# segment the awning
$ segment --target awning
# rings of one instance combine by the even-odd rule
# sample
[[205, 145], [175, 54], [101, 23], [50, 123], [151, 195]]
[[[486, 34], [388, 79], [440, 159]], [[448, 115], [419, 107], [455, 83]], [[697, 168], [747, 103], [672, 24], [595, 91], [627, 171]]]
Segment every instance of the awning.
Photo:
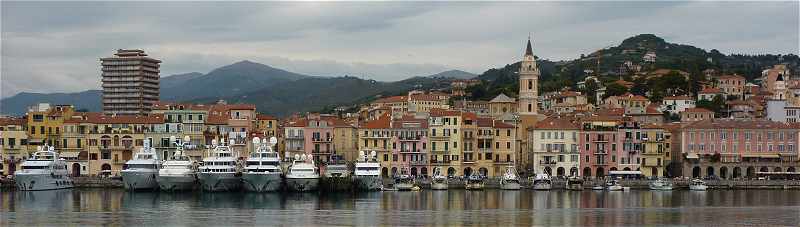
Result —
[[79, 152], [61, 152], [60, 155], [60, 157], [65, 158], [78, 158], [79, 156]]
[[697, 154], [688, 154], [687, 157], [687, 159], [699, 159], [699, 155]]

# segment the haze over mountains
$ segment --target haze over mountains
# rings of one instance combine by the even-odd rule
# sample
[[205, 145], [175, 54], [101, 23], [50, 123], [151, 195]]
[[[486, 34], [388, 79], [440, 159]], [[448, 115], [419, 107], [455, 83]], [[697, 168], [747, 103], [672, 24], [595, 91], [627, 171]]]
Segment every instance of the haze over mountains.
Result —
[[[452, 78], [470, 78], [476, 75], [457, 70], [451, 70], [432, 75], [422, 75], [403, 80], [391, 82], [384, 82], [359, 78], [350, 76], [332, 77], [311, 76], [292, 72], [245, 60], [215, 69], [206, 74], [195, 72], [162, 77], [160, 81], [160, 98], [165, 101], [187, 101], [208, 103], [223, 99], [231, 103], [245, 102], [256, 104], [262, 112], [281, 116], [300, 111], [312, 111], [327, 107], [352, 104], [357, 101], [373, 98], [379, 94], [391, 95], [398, 94], [414, 88], [424, 89], [446, 87]], [[18, 115], [24, 114], [28, 106], [40, 102], [49, 102], [55, 104], [73, 104], [78, 109], [85, 109], [89, 111], [101, 111], [101, 90], [90, 90], [76, 93], [53, 93], [47, 94], [23, 92], [0, 101], [3, 114]]]

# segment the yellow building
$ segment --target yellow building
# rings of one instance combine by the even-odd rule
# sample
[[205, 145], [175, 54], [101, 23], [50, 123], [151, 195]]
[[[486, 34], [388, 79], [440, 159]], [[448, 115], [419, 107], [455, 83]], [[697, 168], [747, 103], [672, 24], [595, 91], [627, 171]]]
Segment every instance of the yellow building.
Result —
[[63, 131], [61, 135], [61, 140], [62, 148], [60, 149], [61, 155], [68, 163], [68, 169], [72, 174], [74, 176], [78, 176], [90, 174], [88, 171], [88, 149], [88, 140], [89, 134], [94, 127], [94, 123], [89, 121], [90, 117], [96, 118], [99, 117], [100, 113], [74, 113], [71, 118], [64, 119], [63, 126]]
[[261, 114], [257, 114], [256, 129], [260, 134], [266, 136], [267, 138], [279, 135], [278, 126], [278, 119], [273, 116]]
[[377, 155], [377, 159], [381, 161], [381, 176], [386, 177], [393, 176], [400, 173], [402, 166], [399, 162], [398, 155], [393, 153], [389, 146], [391, 137], [390, 132], [390, 127], [391, 119], [389, 114], [387, 113], [373, 120], [367, 122], [360, 126], [358, 134], [359, 138], [358, 146], [358, 150], [368, 152], [375, 151]]
[[498, 120], [494, 120], [487, 118], [478, 118], [478, 128], [482, 131], [478, 137], [483, 139], [483, 158], [486, 162], [480, 162], [482, 166], [477, 170], [482, 174], [489, 177], [500, 177], [507, 166], [515, 166], [517, 162], [517, 155], [516, 132], [514, 126]]
[[26, 145], [28, 140], [26, 124], [26, 119], [20, 118], [13, 118], [10, 117], [6, 118], [0, 118], [0, 161], [0, 175], [12, 175], [14, 171], [18, 170], [22, 161], [29, 156], [29, 151]]
[[461, 131], [463, 144], [462, 153], [462, 161], [461, 166], [464, 170], [462, 172], [466, 173], [474, 170], [479, 169], [483, 166], [489, 166], [490, 163], [480, 163], [484, 160], [479, 160], [478, 156], [481, 154], [477, 151], [478, 145], [478, 141], [477, 137], [478, 131], [478, 118], [475, 113], [467, 112], [462, 112], [462, 120]]
[[27, 114], [27, 122], [29, 133], [28, 144], [30, 149], [41, 145], [48, 144], [60, 149], [61, 145], [60, 137], [64, 119], [69, 119], [75, 111], [71, 105], [58, 105], [52, 106], [48, 103], [39, 103], [39, 104], [29, 107]]
[[91, 130], [88, 138], [89, 142], [89, 157], [88, 170], [90, 175], [118, 175], [126, 161], [130, 160], [133, 154], [139, 150], [143, 144], [145, 137], [145, 133], [148, 133], [154, 129], [155, 125], [163, 124], [164, 119], [162, 114], [152, 114], [148, 116], [119, 115], [115, 116], [108, 116], [93, 113], [88, 115], [88, 120], [95, 125]]
[[449, 176], [464, 176], [465, 174], [461, 167], [460, 157], [463, 151], [462, 146], [458, 145], [463, 145], [461, 135], [458, 130], [461, 128], [462, 116], [461, 111], [456, 111], [437, 109], [431, 109], [429, 120], [429, 129], [428, 134], [429, 138], [431, 169], [442, 166], [442, 170]]
[[333, 143], [336, 154], [341, 155], [345, 160], [350, 161], [354, 161], [357, 159], [359, 147], [358, 144], [358, 132], [357, 128], [349, 124], [344, 121], [338, 122], [338, 120], [334, 126], [334, 134]]
[[666, 177], [667, 175], [666, 167], [671, 161], [670, 151], [671, 139], [671, 133], [658, 125], [650, 124], [648, 125], [642, 126], [642, 142], [643, 146], [641, 170], [644, 175], [648, 177], [654, 176], [661, 177]]

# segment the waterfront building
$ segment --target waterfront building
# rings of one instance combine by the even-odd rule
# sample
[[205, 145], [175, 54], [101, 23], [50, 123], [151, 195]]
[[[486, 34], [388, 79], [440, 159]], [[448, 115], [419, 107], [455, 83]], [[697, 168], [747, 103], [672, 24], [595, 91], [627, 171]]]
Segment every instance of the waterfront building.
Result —
[[556, 115], [545, 119], [537, 123], [535, 127], [529, 130], [529, 138], [533, 139], [532, 149], [533, 163], [533, 168], [536, 173], [546, 173], [555, 176], [579, 176], [579, 160], [580, 156], [578, 138], [580, 131], [579, 125], [571, 119]]
[[335, 154], [340, 155], [346, 160], [351, 161], [357, 160], [358, 156], [358, 128], [353, 124], [352, 124], [345, 119], [336, 118], [334, 121], [334, 136], [333, 140], [334, 152]]
[[170, 140], [170, 136], [174, 136], [179, 140], [183, 140], [184, 136], [189, 136], [190, 140], [188, 145], [184, 146], [184, 151], [187, 155], [196, 160], [203, 160], [205, 152], [204, 145], [206, 145], [204, 132], [207, 130], [206, 125], [206, 120], [208, 120], [208, 113], [211, 108], [211, 105], [183, 103], [175, 103], [157, 102], [154, 106], [152, 113], [164, 115], [164, 122], [160, 124], [156, 124], [152, 130], [145, 134], [145, 138], [151, 139], [151, 146], [156, 149], [160, 160], [168, 159], [172, 157], [172, 152], [177, 148], [175, 142]]
[[[609, 168], [608, 170], [641, 171], [641, 159], [644, 148], [644, 144], [643, 142], [647, 140], [646, 133], [644, 132], [643, 123], [624, 116], [617, 127], [619, 133], [616, 138], [612, 137], [612, 154], [612, 161], [616, 163], [616, 168], [614, 167]], [[617, 138], [621, 138], [622, 142], [621, 151], [614, 153], [616, 149], [613, 149], [613, 140]], [[615, 159], [613, 156], [614, 155], [618, 156]]]
[[142, 50], [133, 50], [119, 49], [113, 57], [100, 58], [102, 68], [103, 108], [104, 113], [110, 115], [142, 115], [150, 113], [154, 105], [159, 99], [159, 69], [161, 61], [156, 59], [151, 58]]
[[89, 168], [88, 142], [89, 134], [94, 127], [95, 124], [89, 121], [91, 115], [95, 118], [102, 113], [94, 112], [78, 112], [73, 114], [70, 118], [64, 119], [63, 124], [63, 132], [61, 135], [62, 147], [60, 150], [60, 157], [65, 159], [68, 165], [68, 169], [72, 176], [90, 175]]
[[264, 135], [260, 137], [265, 137], [263, 136], [270, 137], [276, 136], [280, 133], [278, 133], [278, 129], [277, 118], [273, 116], [262, 114], [257, 114], [256, 128], [258, 132], [262, 135]]
[[603, 177], [607, 175], [609, 170], [618, 170], [618, 156], [622, 149], [622, 139], [618, 137], [618, 128], [622, 121], [622, 117], [616, 116], [598, 115], [600, 116], [590, 116], [581, 121], [581, 129], [579, 141], [579, 146], [581, 157], [582, 176], [587, 177]]
[[155, 125], [163, 124], [164, 118], [162, 114], [153, 114], [145, 116], [137, 115], [122, 115], [110, 116], [97, 113], [87, 113], [87, 120], [94, 125], [88, 136], [89, 145], [88, 170], [90, 174], [109, 175], [117, 176], [122, 169], [125, 163], [132, 158], [134, 151], [138, 151], [143, 145], [144, 135], [154, 129]]
[[[480, 128], [479, 129], [478, 114], [471, 112], [462, 112], [462, 119], [461, 130], [463, 147], [462, 160], [461, 166], [465, 175], [473, 170], [479, 170], [482, 168], [491, 168], [491, 161], [483, 158], [485, 154], [490, 150], [487, 149], [479, 149], [479, 147], [486, 147], [485, 142], [486, 144], [485, 138], [478, 139], [477, 136], [482, 130], [486, 130], [485, 126]], [[491, 141], [487, 142], [491, 144]]]
[[27, 147], [28, 135], [27, 124], [27, 119], [10, 117], [0, 117], [0, 175], [13, 175], [15, 171], [19, 169], [22, 162], [29, 157], [29, 151]]
[[389, 123], [391, 149], [390, 147], [392, 162], [387, 162], [393, 167], [409, 167], [411, 176], [426, 176], [432, 173], [429, 167], [428, 156], [428, 122], [427, 118], [421, 118], [411, 115], [407, 115], [400, 118], [391, 120]]
[[485, 170], [479, 167], [478, 171], [485, 176], [494, 177], [500, 177], [508, 166], [518, 166], [518, 156], [517, 133], [516, 128], [514, 125], [506, 123], [500, 120], [494, 120], [488, 121], [488, 118], [478, 119], [478, 120], [479, 127], [482, 127], [484, 122], [491, 122], [491, 126], [494, 131], [492, 134], [492, 139], [494, 143], [494, 146], [490, 153], [485, 153], [483, 158], [488, 159], [489, 157], [492, 161], [492, 167]]
[[502, 118], [500, 119], [507, 123], [513, 123], [515, 127], [515, 136], [518, 140], [516, 144], [517, 153], [520, 159], [516, 164], [518, 169], [523, 173], [527, 171], [532, 171], [532, 164], [533, 160], [530, 154], [533, 147], [528, 145], [533, 143], [528, 137], [528, 133], [525, 129], [535, 126], [539, 120], [543, 119], [546, 116], [538, 114], [538, 91], [540, 71], [536, 62], [536, 59], [533, 53], [530, 39], [528, 39], [523, 58], [520, 64], [519, 75], [519, 99], [516, 112], [519, 114], [512, 116], [512, 119]]
[[661, 126], [654, 124], [646, 124], [641, 127], [641, 133], [642, 149], [640, 166], [643, 174], [648, 177], [666, 177], [670, 176], [666, 170], [666, 167], [670, 164], [671, 158], [671, 133]]
[[448, 176], [460, 176], [464, 174], [461, 170], [461, 166], [460, 157], [463, 152], [463, 148], [458, 144], [461, 143], [461, 135], [459, 131], [462, 121], [462, 112], [458, 111], [437, 109], [433, 109], [428, 120], [429, 130], [428, 134], [430, 146], [430, 156], [431, 168], [441, 167]]
[[60, 138], [64, 119], [70, 118], [74, 112], [74, 108], [70, 105], [58, 105], [52, 106], [48, 103], [40, 103], [28, 108], [27, 117], [27, 124], [30, 132], [28, 140], [29, 150], [35, 150], [36, 146], [40, 146], [47, 144], [61, 149], [61, 142]]
[[359, 128], [359, 150], [367, 152], [375, 151], [381, 163], [382, 168], [381, 172], [381, 176], [386, 177], [394, 176], [400, 172], [400, 168], [404, 167], [399, 161], [399, 154], [395, 154], [389, 147], [389, 141], [391, 140], [390, 133], [391, 116], [387, 113], [363, 124]]
[[340, 155], [343, 157], [356, 157], [354, 127], [342, 119], [332, 115], [314, 113], [310, 113], [306, 116], [298, 117], [289, 120], [283, 128], [285, 147], [289, 157], [305, 154], [310, 155], [314, 158], [316, 163], [325, 164], [332, 161], [332, 155]]
[[760, 119], [708, 119], [687, 124], [681, 131], [681, 150], [683, 154], [683, 175], [693, 177], [719, 177], [725, 179], [748, 178], [755, 177], [757, 172], [796, 172], [798, 168], [798, 126]]

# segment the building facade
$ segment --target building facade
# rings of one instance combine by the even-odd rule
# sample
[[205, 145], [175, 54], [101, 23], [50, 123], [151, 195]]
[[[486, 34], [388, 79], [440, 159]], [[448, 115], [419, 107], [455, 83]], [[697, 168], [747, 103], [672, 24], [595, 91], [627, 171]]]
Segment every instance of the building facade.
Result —
[[103, 112], [106, 114], [142, 115], [149, 114], [152, 109], [154, 104], [159, 100], [159, 69], [161, 61], [156, 59], [151, 58], [142, 50], [132, 50], [118, 49], [116, 54], [112, 57], [101, 58], [102, 74], [102, 82], [103, 94], [102, 98], [103, 106]]

